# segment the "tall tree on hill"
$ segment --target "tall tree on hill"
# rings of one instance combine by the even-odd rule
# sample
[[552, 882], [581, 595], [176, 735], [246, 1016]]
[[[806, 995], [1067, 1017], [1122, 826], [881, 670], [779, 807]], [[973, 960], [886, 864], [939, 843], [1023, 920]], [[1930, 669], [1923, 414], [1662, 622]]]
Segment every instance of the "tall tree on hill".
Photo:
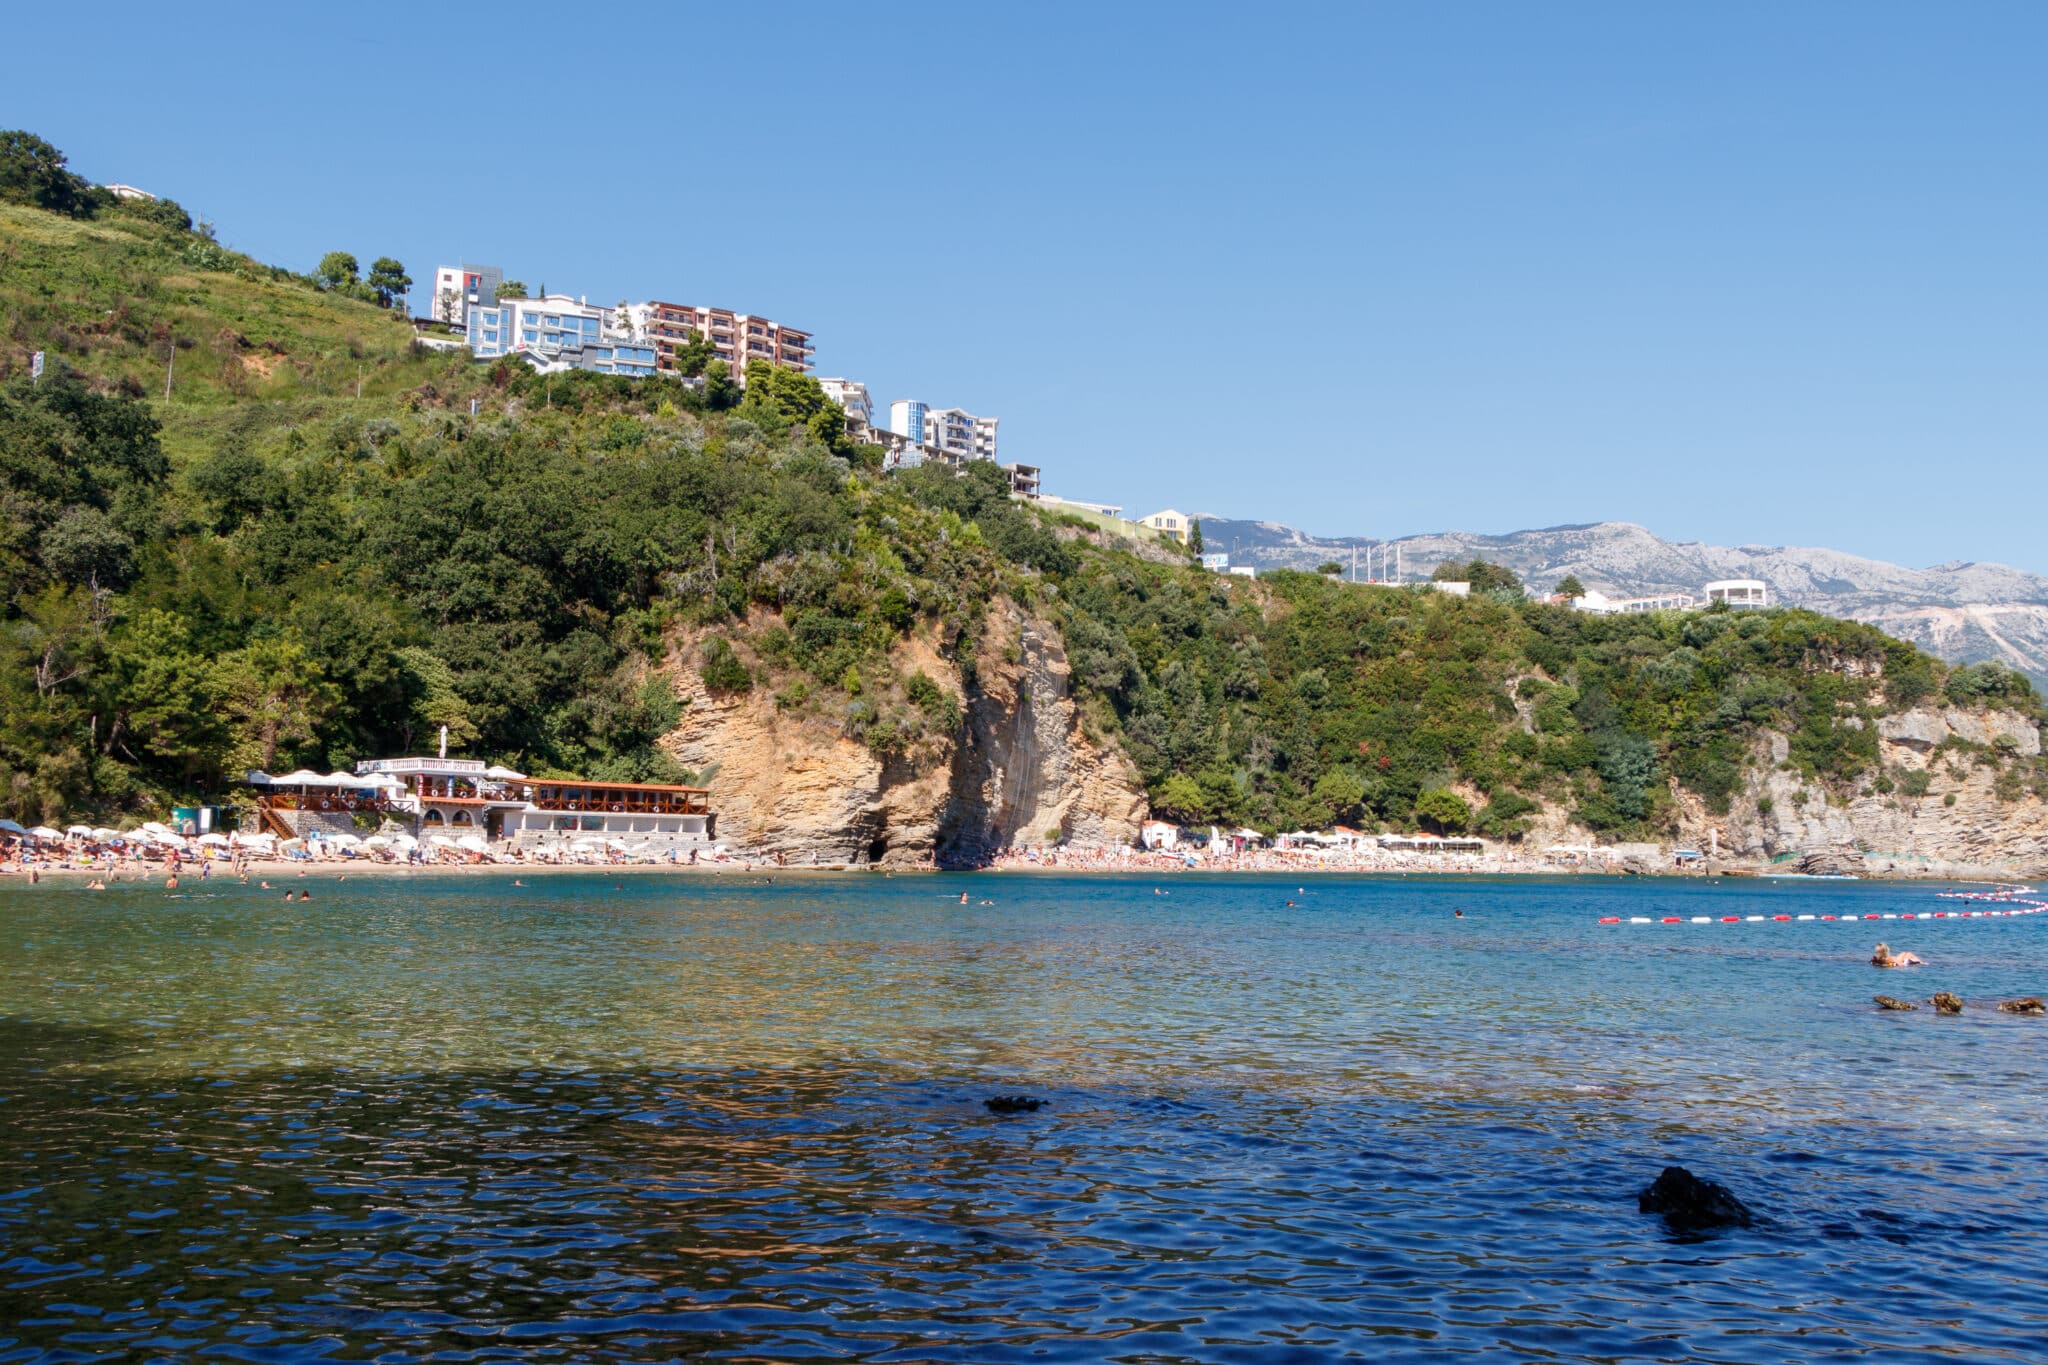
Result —
[[330, 251], [323, 256], [315, 272], [315, 277], [322, 287], [331, 290], [345, 290], [358, 282], [359, 266], [356, 256], [344, 251]]
[[48, 211], [78, 217], [91, 217], [95, 206], [93, 186], [67, 169], [66, 157], [48, 142], [24, 130], [0, 131], [0, 200], [28, 204]]
[[1585, 588], [1576, 575], [1568, 574], [1557, 583], [1555, 590], [1556, 595], [1571, 599], [1576, 599], [1585, 595]]
[[1204, 553], [1204, 540], [1200, 520], [1192, 520], [1190, 524], [1189, 549], [1192, 554], [1198, 556]]
[[410, 289], [413, 283], [402, 264], [396, 259], [387, 256], [378, 258], [372, 263], [366, 282], [375, 293], [379, 306], [389, 308]]

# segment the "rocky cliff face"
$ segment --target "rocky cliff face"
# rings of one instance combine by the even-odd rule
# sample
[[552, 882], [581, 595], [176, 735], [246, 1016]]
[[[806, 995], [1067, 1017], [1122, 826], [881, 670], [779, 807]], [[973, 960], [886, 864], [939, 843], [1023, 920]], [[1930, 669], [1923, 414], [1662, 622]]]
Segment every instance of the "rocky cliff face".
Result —
[[763, 687], [729, 699], [708, 695], [698, 683], [696, 638], [678, 640], [670, 666], [686, 713], [662, 746], [687, 767], [719, 766], [712, 787], [719, 839], [737, 849], [792, 860], [917, 865], [933, 860], [971, 863], [1008, 844], [1039, 840], [1054, 827], [1082, 846], [1117, 846], [1134, 840], [1145, 806], [1136, 773], [1119, 749], [1088, 737], [1070, 686], [1070, 672], [1057, 628], [1004, 601], [992, 606], [976, 659], [977, 686], [965, 689], [958, 670], [920, 638], [904, 642], [891, 662], [901, 674], [921, 669], [962, 701], [961, 729], [884, 757], [845, 735], [827, 716], [783, 712]]
[[2030, 718], [2009, 711], [1976, 712], [1926, 707], [1879, 719], [1880, 757], [1886, 771], [1905, 778], [1886, 793], [1868, 779], [1853, 794], [1831, 794], [1780, 768], [1789, 750], [1784, 736], [1768, 735], [1758, 744], [1745, 787], [1726, 816], [1710, 816], [1697, 799], [1679, 792], [1682, 840], [1700, 849], [1744, 859], [1778, 860], [1789, 869], [1956, 876], [2036, 876], [2048, 870], [2048, 806], [2035, 794], [1998, 791], [2004, 764], [2041, 753], [2040, 735]]

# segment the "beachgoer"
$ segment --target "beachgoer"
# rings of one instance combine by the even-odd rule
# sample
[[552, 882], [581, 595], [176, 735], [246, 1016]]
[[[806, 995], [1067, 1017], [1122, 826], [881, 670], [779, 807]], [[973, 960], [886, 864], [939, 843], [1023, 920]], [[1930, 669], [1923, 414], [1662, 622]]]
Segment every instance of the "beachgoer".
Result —
[[179, 884], [179, 879], [175, 870], [166, 878], [165, 885], [165, 890], [174, 890], [178, 888]]
[[1454, 910], [1454, 917], [1460, 919], [1464, 918], [1464, 911], [1460, 908]]
[[300, 902], [311, 901], [310, 891], [302, 889], [299, 894], [298, 898]]
[[1881, 942], [1876, 946], [1871, 959], [1871, 965], [1881, 968], [1897, 968], [1924, 965], [1924, 960], [1909, 951], [1895, 953], [1885, 944]]
[[966, 905], [970, 903], [969, 893], [963, 891], [960, 896], [959, 904]]

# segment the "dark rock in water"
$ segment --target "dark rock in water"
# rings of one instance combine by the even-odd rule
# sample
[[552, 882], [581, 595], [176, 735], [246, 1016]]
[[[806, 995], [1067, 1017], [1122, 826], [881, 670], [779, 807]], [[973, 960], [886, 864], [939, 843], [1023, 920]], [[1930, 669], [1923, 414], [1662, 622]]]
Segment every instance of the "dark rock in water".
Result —
[[2040, 1015], [2048, 1012], [2048, 1008], [2041, 999], [2033, 997], [2001, 1002], [1997, 1008], [2001, 1011], [2015, 1014]]
[[1951, 992], [1939, 992], [1933, 996], [1931, 1002], [1938, 1013], [1952, 1015], [1960, 1014], [1963, 1009], [1963, 1001]]
[[1726, 1187], [1714, 1181], [1700, 1179], [1681, 1166], [1666, 1167], [1652, 1185], [1639, 1195], [1639, 1211], [1663, 1215], [1668, 1226], [1675, 1231], [1698, 1231], [1728, 1226], [1751, 1227], [1756, 1219], [1754, 1213]]
[[1036, 1112], [1046, 1101], [1033, 1097], [1020, 1095], [1016, 1096], [1000, 1096], [989, 1098], [983, 1101], [985, 1107], [991, 1112], [1003, 1115]]
[[1879, 995], [1873, 996], [1875, 1003], [1885, 1010], [1898, 1011], [1913, 1011], [1917, 1009], [1917, 1005], [1886, 995]]

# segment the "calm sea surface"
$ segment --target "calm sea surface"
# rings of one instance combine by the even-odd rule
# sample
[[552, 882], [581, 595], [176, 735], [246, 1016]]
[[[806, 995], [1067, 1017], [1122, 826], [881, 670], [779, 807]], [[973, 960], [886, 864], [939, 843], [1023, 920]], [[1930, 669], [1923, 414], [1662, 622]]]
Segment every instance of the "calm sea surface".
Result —
[[[1863, 883], [1360, 879], [1179, 878], [1162, 883], [1113, 877], [588, 877], [309, 880], [311, 903], [216, 881], [204, 894], [0, 887], [0, 1362], [213, 1357], [235, 1360], [1316, 1361], [1339, 1359], [1863, 1361], [2048, 1359], [2048, 1022], [1993, 1013], [1997, 997], [2048, 992], [2048, 920], [1598, 926], [1599, 915], [1922, 911], [1938, 887]], [[1673, 1161], [1727, 1183], [1769, 1219], [1755, 1230], [1684, 1242], [1635, 1210], [1635, 1192]], [[1941, 988], [1971, 1000], [1962, 1019], [1874, 1012], [1874, 991], [1924, 998]], [[1883, 974], [1864, 964], [1878, 936], [1933, 965]], [[1051, 1100], [1038, 1114], [997, 1118], [979, 1101], [1021, 1091]]]

